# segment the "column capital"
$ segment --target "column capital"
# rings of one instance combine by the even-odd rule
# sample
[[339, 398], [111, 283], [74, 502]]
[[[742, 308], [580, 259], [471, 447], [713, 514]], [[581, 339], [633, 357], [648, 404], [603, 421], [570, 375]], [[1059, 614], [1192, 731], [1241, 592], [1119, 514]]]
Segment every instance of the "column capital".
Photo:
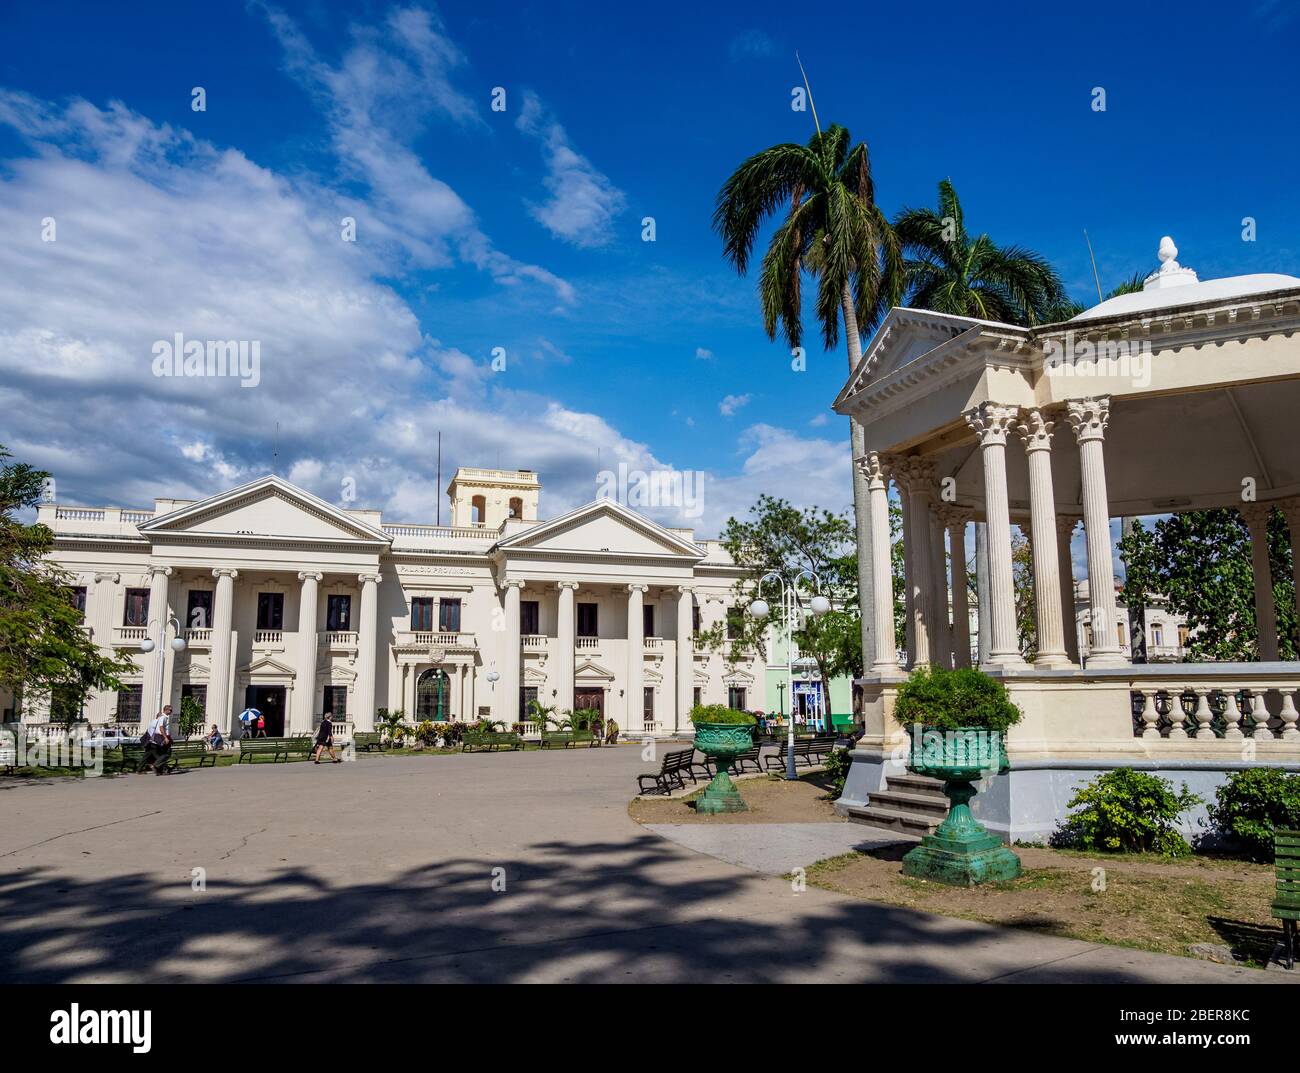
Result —
[[238, 570], [233, 568], [214, 568], [212, 571], [212, 577], [219, 579], [227, 577], [233, 580], [237, 580], [239, 576]]
[[941, 524], [947, 528], [962, 527], [974, 520], [975, 512], [972, 508], [956, 505], [944, 505], [935, 509]]
[[1006, 444], [1008, 434], [1019, 417], [1019, 407], [988, 401], [962, 414], [967, 424], [979, 439], [981, 447]]
[[382, 580], [382, 575], [378, 572], [372, 573], [362, 573], [358, 575], [358, 580], [362, 585], [369, 583], [377, 584]]
[[1070, 400], [1067, 404], [1066, 417], [1079, 443], [1102, 439], [1109, 419], [1110, 396]]
[[309, 571], [303, 571], [297, 573], [297, 577], [302, 583], [310, 580], [318, 583], [323, 580], [323, 574], [319, 572]]
[[1273, 510], [1278, 504], [1274, 502], [1249, 502], [1240, 504], [1236, 508], [1253, 534], [1257, 529], [1261, 532], [1265, 531]]
[[562, 581], [557, 583], [557, 589], [562, 590], [568, 589], [575, 592], [579, 590], [580, 586], [580, 583], [575, 581]]
[[1057, 514], [1055, 520], [1056, 530], [1059, 537], [1071, 536], [1081, 519], [1079, 516]]
[[888, 456], [880, 452], [871, 451], [856, 459], [856, 464], [868, 483], [868, 488], [884, 487], [890, 478], [890, 468]]
[[171, 566], [155, 565], [150, 565], [145, 569], [150, 578], [160, 574], [165, 577], [170, 577], [173, 571]]
[[106, 581], [110, 581], [115, 584], [120, 582], [120, 573], [114, 572], [97, 572], [92, 576], [96, 584]]
[[890, 474], [897, 483], [909, 492], [931, 492], [935, 478], [935, 466], [933, 462], [918, 456], [896, 457], [887, 464]]
[[694, 585], [676, 585], [674, 591], [681, 597], [693, 597], [696, 590]]
[[1293, 530], [1300, 525], [1300, 497], [1292, 497], [1287, 499], [1276, 501], [1275, 505], [1281, 510]]
[[1024, 442], [1026, 452], [1050, 450], [1055, 421], [1051, 419], [1039, 408], [1029, 408], [1021, 411], [1021, 420], [1014, 426], [1014, 430]]
[[526, 587], [526, 582], [522, 579], [506, 579], [501, 584], [503, 589], [516, 588], [521, 590]]
[[628, 584], [626, 587], [626, 591], [631, 595], [638, 593], [644, 593], [648, 591], [649, 586], [644, 584]]

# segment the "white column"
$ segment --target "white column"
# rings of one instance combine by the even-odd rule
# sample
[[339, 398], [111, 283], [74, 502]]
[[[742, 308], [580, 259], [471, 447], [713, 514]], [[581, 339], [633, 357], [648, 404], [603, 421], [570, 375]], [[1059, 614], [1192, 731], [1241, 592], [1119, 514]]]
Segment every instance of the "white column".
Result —
[[1252, 565], [1254, 584], [1254, 602], [1258, 641], [1259, 661], [1271, 662], [1279, 660], [1279, 645], [1275, 603], [1268, 549], [1268, 524], [1274, 503], [1248, 503], [1237, 507], [1250, 532]]
[[908, 587], [911, 598], [911, 625], [909, 665], [915, 667], [931, 662], [932, 657], [931, 643], [936, 622], [933, 587], [931, 579], [933, 560], [930, 544], [930, 506], [933, 464], [916, 457], [898, 459], [891, 467], [895, 477], [906, 490], [905, 506], [905, 553], [910, 549]]
[[947, 554], [945, 544], [945, 529], [939, 517], [938, 511], [932, 506], [929, 513], [932, 561], [931, 576], [934, 588], [932, 597], [935, 614], [935, 624], [931, 642], [933, 657], [937, 664], [949, 669], [953, 666], [952, 647], [952, 633], [949, 618], [949, 599]]
[[[1016, 628], [1010, 520], [1006, 474], [1005, 451], [1008, 432], [1017, 416], [1016, 407], [987, 402], [964, 415], [969, 425], [979, 437], [984, 476], [990, 595], [987, 619], [990, 627], [990, 648], [988, 660], [989, 667], [1020, 667], [1026, 664], [1020, 653]], [[982, 630], [985, 619], [985, 608], [980, 608]]]
[[207, 717], [222, 727], [233, 739], [236, 729], [230, 687], [232, 655], [233, 585], [239, 574], [236, 570], [219, 568], [212, 571], [216, 584], [213, 615], [211, 661], [207, 697]]
[[1075, 605], [1072, 548], [1072, 537], [1078, 519], [1072, 516], [1057, 516], [1056, 521], [1056, 536], [1058, 556], [1058, 576], [1063, 625], [1063, 639], [1068, 660], [1076, 666], [1080, 661], [1078, 626]]
[[1286, 500], [1281, 506], [1288, 525], [1292, 551], [1294, 607], [1296, 607], [1297, 635], [1293, 640], [1296, 647], [1297, 658], [1300, 658], [1300, 498]]
[[643, 614], [645, 585], [631, 584], [627, 586], [628, 595], [627, 626], [628, 647], [626, 692], [627, 696], [626, 731], [629, 735], [641, 733], [644, 713], [644, 623]]
[[578, 582], [559, 582], [557, 642], [558, 646], [557, 683], [557, 707], [561, 712], [572, 711], [575, 703], [576, 640], [575, 602]]
[[1094, 642], [1087, 661], [1088, 667], [1124, 666], [1126, 662], [1116, 632], [1118, 620], [1114, 584], [1114, 571], [1110, 535], [1110, 522], [1103, 447], [1104, 433], [1109, 417], [1110, 396], [1095, 397], [1068, 402], [1067, 417], [1079, 444], [1085, 534], [1087, 539], [1090, 612]]
[[691, 586], [680, 586], [677, 590], [678, 595], [676, 620], [677, 626], [676, 655], [677, 700], [675, 712], [674, 731], [685, 731], [689, 726], [688, 717], [693, 704], [694, 675], [693, 630], [693, 616], [694, 594]]
[[947, 528], [950, 547], [952, 609], [952, 644], [955, 667], [971, 667], [966, 540], [966, 527], [972, 516], [972, 512], [961, 508], [950, 507], [945, 509], [942, 518]]
[[1029, 471], [1031, 522], [1031, 545], [1034, 581], [1037, 639], [1036, 667], [1067, 667], [1070, 662], [1065, 645], [1054, 495], [1051, 464], [1051, 439], [1055, 425], [1038, 408], [1025, 411], [1017, 431], [1024, 441]]
[[323, 574], [316, 572], [299, 572], [297, 576], [301, 584], [298, 623], [299, 640], [298, 665], [289, 734], [309, 733], [314, 727], [314, 705], [316, 690], [316, 667], [318, 655], [318, 586]]
[[[142, 711], [147, 718], [157, 715], [162, 705], [169, 703], [167, 684], [167, 654], [170, 650], [168, 631], [169, 612], [168, 597], [168, 580], [172, 571], [168, 566], [149, 566], [148, 571], [150, 582], [149, 605], [147, 619], [148, 635], [157, 646], [147, 663], [144, 684]], [[160, 690], [163, 697], [159, 701]]]
[[361, 601], [359, 623], [357, 674], [355, 685], [356, 706], [353, 715], [353, 724], [355, 729], [367, 731], [373, 730], [375, 717], [376, 664], [378, 643], [377, 632], [377, 587], [380, 580], [380, 574], [358, 574], [358, 580], [361, 585]]
[[874, 629], [876, 657], [874, 662], [867, 670], [876, 675], [901, 673], [897, 657], [888, 497], [888, 469], [881, 455], [870, 451], [858, 464], [867, 478], [872, 535], [871, 545]]
[[524, 582], [520, 580], [506, 580], [503, 593], [505, 630], [502, 635], [499, 653], [499, 680], [496, 684], [493, 700], [493, 718], [504, 722], [507, 729], [519, 719], [520, 695], [520, 600]]

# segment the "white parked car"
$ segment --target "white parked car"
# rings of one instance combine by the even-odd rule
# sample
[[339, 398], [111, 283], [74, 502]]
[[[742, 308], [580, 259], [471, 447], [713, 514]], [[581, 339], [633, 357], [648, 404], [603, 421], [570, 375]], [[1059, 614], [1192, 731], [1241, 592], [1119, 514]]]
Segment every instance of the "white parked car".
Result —
[[80, 740], [82, 748], [112, 749], [121, 745], [125, 742], [135, 742], [139, 740], [140, 736], [139, 732], [131, 732], [118, 727], [109, 726], [98, 728], [88, 735]]

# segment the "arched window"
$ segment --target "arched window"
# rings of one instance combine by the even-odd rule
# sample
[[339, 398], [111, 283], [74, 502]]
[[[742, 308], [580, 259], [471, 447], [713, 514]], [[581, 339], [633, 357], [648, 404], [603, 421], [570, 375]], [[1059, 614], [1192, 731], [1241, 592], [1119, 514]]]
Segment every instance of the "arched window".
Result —
[[480, 525], [485, 524], [486, 514], [486, 497], [482, 495], [478, 495], [471, 498], [471, 520], [473, 524]]
[[514, 497], [509, 500], [509, 517], [518, 519], [522, 518], [523, 508], [523, 500], [519, 497]]
[[450, 719], [450, 709], [449, 702], [450, 692], [448, 675], [442, 669], [431, 669], [425, 671], [418, 680], [416, 691], [416, 710], [417, 722], [430, 721], [446, 721]]

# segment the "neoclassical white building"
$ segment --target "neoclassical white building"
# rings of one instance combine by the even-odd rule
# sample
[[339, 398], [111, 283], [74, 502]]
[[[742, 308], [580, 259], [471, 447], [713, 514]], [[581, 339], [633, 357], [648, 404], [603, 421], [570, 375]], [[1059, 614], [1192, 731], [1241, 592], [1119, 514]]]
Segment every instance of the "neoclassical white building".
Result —
[[[1206, 794], [1230, 771], [1261, 763], [1300, 769], [1300, 662], [1281, 661], [1273, 584], [1300, 585], [1300, 555], [1289, 578], [1271, 578], [1265, 530], [1272, 511], [1283, 512], [1294, 547], [1300, 546], [1300, 447], [1295, 433], [1300, 391], [1300, 278], [1266, 273], [1200, 282], [1167, 237], [1142, 291], [1108, 299], [1067, 322], [1031, 328], [904, 308], [891, 309], [833, 405], [862, 425], [866, 451], [855, 461], [868, 476], [874, 532], [887, 532], [890, 481], [902, 497], [909, 664], [967, 665], [971, 654], [964, 577], [952, 585], [946, 562], [966, 563], [968, 523], [987, 523], [989, 613], [981, 616], [983, 669], [1001, 677], [1026, 718], [1007, 735], [1011, 771], [992, 780], [975, 803], [987, 825], [1009, 838], [1039, 838], [1052, 830], [1076, 784], [1121, 765], [1168, 773]], [[1259, 662], [1235, 664], [1133, 664], [1124, 643], [1114, 583], [1110, 519], [1219, 507], [1238, 509], [1252, 536]], [[865, 819], [904, 822], [906, 795], [889, 790], [888, 779], [908, 753], [906, 733], [892, 715], [905, 670], [895, 650], [888, 541], [873, 542], [875, 662], [864, 678], [866, 733], [858, 747], [842, 806]], [[1020, 524], [1032, 543], [1038, 656], [1028, 664], [1018, 649], [1013, 586], [1011, 524]], [[1090, 648], [1080, 659], [1081, 632], [1065, 627], [1076, 619], [1070, 536], [1081, 522], [1086, 535]]]
[[[178, 712], [183, 696], [198, 698], [213, 721], [229, 732], [246, 704], [265, 713], [270, 734], [310, 732], [325, 711], [356, 730], [373, 728], [377, 706], [405, 710], [408, 721], [489, 717], [511, 724], [522, 721], [529, 699], [562, 710], [596, 708], [628, 733], [668, 734], [689, 728], [686, 715], [696, 701], [758, 710], [766, 705], [763, 656], [732, 663], [693, 644], [694, 634], [727, 617], [738, 570], [718, 541], [696, 540], [691, 529], [669, 529], [612, 500], [599, 500], [546, 522], [537, 518], [541, 483], [531, 472], [460, 468], [450, 483], [451, 525], [387, 523], [377, 510], [341, 509], [273, 475], [196, 502], [159, 498], [151, 510], [43, 504], [38, 518], [56, 533], [52, 559], [71, 575], [90, 635], [102, 646], [131, 653], [141, 673], [127, 677], [124, 691], [92, 696], [84, 713], [91, 722], [133, 725], [169, 701]], [[171, 644], [178, 631], [187, 643], [182, 652]]]

